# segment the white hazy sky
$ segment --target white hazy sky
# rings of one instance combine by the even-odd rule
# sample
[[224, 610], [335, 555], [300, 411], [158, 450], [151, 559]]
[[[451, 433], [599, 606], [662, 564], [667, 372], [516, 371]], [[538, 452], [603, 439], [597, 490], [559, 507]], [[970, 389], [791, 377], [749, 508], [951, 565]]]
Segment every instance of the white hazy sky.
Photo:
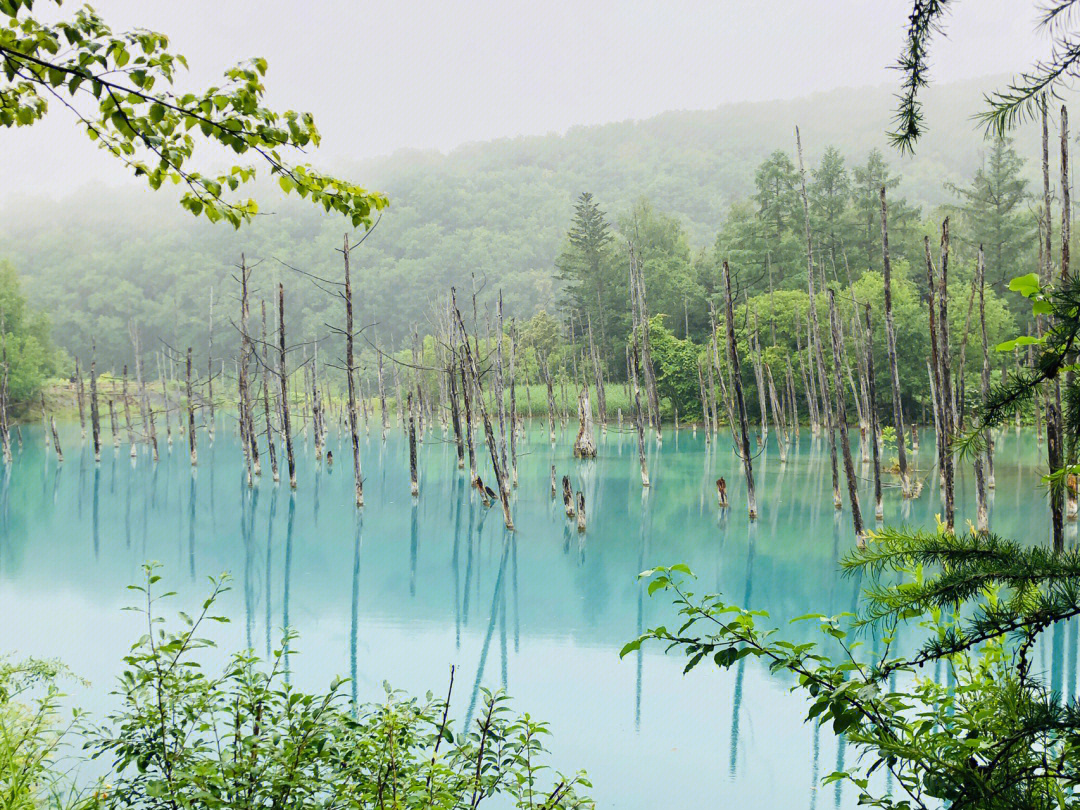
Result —
[[[568, 127], [647, 117], [672, 109], [711, 109], [727, 102], [791, 98], [841, 87], [896, 83], [898, 76], [891, 68], [900, 49], [911, 0], [743, 0], [640, 2], [482, 0], [477, 2], [435, 2], [344, 0], [96, 0], [95, 7], [116, 31], [141, 26], [169, 33], [176, 49], [188, 56], [193, 70], [182, 82], [193, 87], [213, 82], [226, 67], [246, 57], [263, 56], [271, 62], [267, 80], [271, 105], [313, 111], [324, 138], [320, 162], [344, 156], [363, 159], [407, 147], [446, 150], [470, 141], [565, 131]], [[1045, 34], [1036, 30], [1037, 4], [1028, 0], [963, 0], [957, 4], [933, 53], [933, 79], [941, 82], [1022, 70], [1048, 49]], [[73, 128], [68, 112], [58, 108], [42, 123], [28, 129], [0, 131], [0, 192], [61, 195], [87, 183], [124, 184], [124, 171]], [[62, 12], [69, 15], [76, 5], [68, 0]]]

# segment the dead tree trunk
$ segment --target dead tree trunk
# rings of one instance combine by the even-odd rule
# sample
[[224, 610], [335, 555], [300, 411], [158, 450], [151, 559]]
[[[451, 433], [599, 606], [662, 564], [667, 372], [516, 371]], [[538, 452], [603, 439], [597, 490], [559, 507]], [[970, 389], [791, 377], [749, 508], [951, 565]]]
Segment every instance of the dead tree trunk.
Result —
[[645, 446], [645, 419], [641, 403], [640, 388], [638, 380], [639, 352], [638, 342], [635, 337], [631, 361], [631, 369], [635, 426], [637, 438], [637, 443], [642, 484], [643, 488], [650, 487]]
[[864, 543], [864, 530], [854, 468], [851, 453], [846, 414], [846, 405], [842, 377], [841, 337], [835, 301], [834, 290], [828, 289], [827, 294], [830, 317], [834, 366], [834, 385], [835, 421], [840, 437], [845, 474], [847, 480], [849, 500], [852, 512], [853, 526], [857, 541], [861, 548]]
[[825, 370], [824, 357], [821, 346], [819, 321], [815, 301], [815, 278], [808, 201], [800, 134], [796, 127], [797, 149], [804, 217], [804, 225], [808, 267], [809, 324], [811, 333], [809, 340], [817, 367], [822, 409], [829, 434], [830, 455], [832, 478], [834, 507], [838, 509], [842, 508], [839, 484], [839, 475], [836, 448], [835, 416], [830, 398], [828, 380]]
[[[471, 405], [471, 387], [466, 368], [466, 361], [463, 347], [459, 355], [459, 360], [465, 417], [465, 431], [470, 470], [470, 484], [474, 486], [478, 479], [477, 458], [473, 430], [473, 419]], [[463, 336], [463, 343], [468, 340], [467, 336]]]
[[208, 333], [209, 331], [207, 364], [208, 371], [207, 382], [207, 424], [209, 441], [212, 445], [215, 434], [215, 410], [213, 388], [213, 336], [214, 332], [213, 309], [213, 286], [210, 290], [209, 316]]
[[[97, 392], [96, 357], [96, 344], [92, 339], [92, 348], [90, 374], [90, 400], [91, 422], [93, 445], [95, 462], [100, 462], [101, 452], [100, 416]], [[6, 361], [5, 363], [5, 375], [6, 373]], [[6, 419], [5, 421], [5, 433], [6, 431]]]
[[945, 217], [942, 228], [939, 303], [939, 315], [937, 327], [939, 360], [941, 364], [941, 389], [939, 396], [942, 406], [943, 438], [942, 456], [945, 485], [945, 523], [949, 532], [953, 531], [955, 519], [954, 500], [954, 458], [948, 447], [948, 442], [953, 434], [956, 417], [956, 402], [952, 395], [950, 346], [948, 324], [948, 265], [950, 244], [949, 239], [949, 218]]
[[[355, 505], [360, 508], [364, 505], [362, 472], [359, 445], [359, 436], [357, 416], [356, 389], [354, 377], [354, 347], [352, 291], [350, 273], [350, 249], [347, 233], [344, 238], [343, 254], [344, 258], [344, 293], [346, 317], [345, 339], [346, 343], [346, 370], [349, 420], [355, 484]], [[399, 390], [398, 407], [400, 411], [400, 388]], [[284, 343], [281, 350], [284, 352]]]
[[258, 477], [261, 473], [257, 436], [254, 425], [250, 380], [250, 368], [253, 352], [249, 329], [249, 306], [248, 283], [251, 271], [247, 266], [243, 253], [241, 259], [241, 316], [240, 320], [241, 340], [241, 353], [238, 373], [241, 427], [248, 453], [247, 457], [249, 466], [247, 478], [249, 486], [253, 486], [253, 477]]
[[[866, 303], [864, 311], [865, 315], [865, 346], [868, 402], [870, 438], [874, 479], [875, 511], [875, 519], [879, 522], [883, 520], [882, 485], [880, 455], [880, 423], [876, 407], [877, 399], [875, 372], [873, 352], [873, 336], [870, 305]], [[898, 437], [898, 444], [902, 444], [906, 441], [902, 432]]]
[[417, 467], [417, 450], [415, 417], [411, 390], [407, 396], [408, 422], [409, 446], [410, 473], [411, 495], [415, 497], [419, 495]]
[[776, 389], [770, 366], [764, 366], [772, 410], [774, 425], [776, 429], [776, 441], [781, 464], [787, 464], [787, 430], [784, 415]]
[[263, 383], [262, 388], [267, 449], [271, 467], [272, 478], [275, 483], [279, 482], [280, 476], [277, 454], [276, 438], [274, 434], [269, 384], [270, 368], [268, 350], [268, 336], [265, 301], [261, 301], [262, 326], [261, 339], [262, 347], [261, 354], [263, 371], [262, 378]]
[[51, 431], [54, 449], [56, 453], [58, 462], [62, 464], [64, 458], [56, 425], [55, 418], [51, 417], [50, 419]]
[[136, 327], [131, 323], [129, 329], [131, 335], [135, 357], [136, 380], [140, 393], [140, 400], [144, 434], [151, 446], [153, 462], [157, 462], [159, 457], [154, 415], [146, 388], [142, 365], [142, 356], [140, 343]]
[[6, 330], [3, 315], [0, 313], [0, 365], [2, 365], [2, 372], [0, 372], [0, 443], [5, 464], [10, 465], [12, 461], [11, 442], [8, 407], [9, 393], [9, 366], [7, 349]]
[[[505, 383], [503, 371], [504, 367], [504, 325], [501, 289], [497, 302], [497, 331], [496, 338], [497, 342], [496, 353], [494, 392], [496, 399], [499, 430], [499, 451], [501, 463], [504, 470], [509, 471], [508, 448], [506, 430], [506, 411], [504, 391]], [[510, 476], [506, 475], [501, 482], [507, 489], [508, 495], [510, 486]]]
[[510, 382], [509, 401], [511, 431], [510, 432], [510, 454], [512, 485], [515, 489], [518, 485], [517, 440], [517, 427], [519, 423], [517, 412], [516, 389], [516, 362], [517, 350], [516, 321], [512, 318], [510, 329], [510, 355], [509, 372]]
[[[1071, 223], [1071, 210], [1068, 141], [1068, 114], [1066, 105], [1061, 106], [1060, 162], [1062, 199], [1061, 222], [1061, 265], [1060, 272], [1063, 286], [1071, 280], [1070, 255]], [[1064, 487], [1066, 504], [1065, 519], [1069, 521], [1076, 521], [1078, 517], [1078, 504], [1076, 487], [1067, 483], [1075, 479], [1070, 474]], [[1076, 464], [1078, 454], [1075, 437], [1070, 430], [1068, 441], [1063, 443], [1064, 463], [1071, 466]], [[1073, 389], [1074, 375], [1072, 365], [1075, 361], [1076, 353], [1072, 351], [1066, 373], [1065, 385], [1067, 391]], [[1060, 392], [1060, 382], [1055, 382], [1056, 389]], [[1064, 438], [1063, 425], [1059, 427]], [[1065, 414], [1059, 413], [1062, 418]]]
[[584, 385], [581, 390], [578, 399], [579, 429], [573, 450], [575, 457], [580, 458], [596, 458], [597, 450], [594, 434], [591, 401], [588, 386]]
[[910, 498], [912, 494], [907, 462], [907, 457], [904, 438], [906, 434], [903, 413], [897, 360], [896, 335], [892, 304], [891, 281], [891, 263], [888, 239], [888, 213], [885, 187], [880, 188], [882, 239], [886, 341], [892, 399], [894, 428], [897, 438], [898, 463], [901, 487], [903, 497]]
[[607, 421], [606, 398], [606, 392], [604, 382], [603, 370], [599, 354], [594, 341], [591, 325], [591, 317], [588, 318], [588, 330], [590, 349], [590, 353], [594, 374], [597, 393], [598, 416], [601, 423], [606, 425]]
[[[984, 405], [988, 400], [990, 388], [990, 364], [988, 348], [988, 338], [986, 326], [984, 290], [985, 286], [985, 261], [982, 247], [980, 244], [977, 266], [979, 293], [980, 328], [982, 341], [983, 359], [981, 374], [981, 393]], [[992, 490], [996, 487], [994, 468], [994, 441], [992, 432], [988, 427], [984, 435], [987, 481], [987, 488]]]
[[548, 361], [543, 361], [542, 368], [545, 379], [548, 403], [549, 429], [550, 441], [553, 445], [556, 440], [555, 425], [556, 407], [556, 403], [554, 395], [553, 384], [548, 363]]
[[[278, 294], [278, 372], [280, 387], [281, 430], [284, 438], [287, 464], [289, 469], [290, 487], [296, 489], [296, 481], [295, 462], [291, 428], [290, 401], [288, 386], [288, 373], [286, 353], [285, 318], [285, 310], [283, 285], [279, 283]], [[270, 417], [268, 412], [266, 424], [270, 425]]]
[[450, 356], [446, 371], [448, 379], [449, 394], [451, 409], [451, 418], [455, 441], [458, 469], [464, 469], [464, 444], [462, 432], [459, 398], [457, 387], [456, 367], [457, 363], [457, 352], [454, 341], [454, 334], [455, 330], [451, 329], [449, 337], [450, 349]]
[[195, 423], [194, 398], [192, 379], [192, 349], [189, 345], [186, 354], [186, 390], [188, 421], [188, 434], [190, 457], [190, 462], [193, 467], [197, 465], [197, 443]]
[[114, 400], [109, 397], [108, 403], [110, 418], [110, 428], [113, 441], [114, 451], [119, 449], [119, 436], [117, 419]]
[[749, 436], [749, 429], [742, 386], [741, 369], [736, 344], [734, 314], [729, 267], [726, 260], [722, 264], [723, 281], [725, 293], [725, 320], [730, 368], [741, 434], [741, 453], [747, 485], [748, 511], [750, 520], [756, 520], [757, 516], [756, 494], [754, 482]]
[[124, 406], [125, 422], [130, 448], [130, 457], [136, 458], [136, 446], [135, 435], [130, 410], [130, 406], [128, 390], [128, 367], [126, 363], [123, 365], [122, 394]]
[[477, 402], [480, 412], [491, 457], [492, 464], [496, 477], [499, 495], [503, 510], [505, 524], [507, 529], [513, 531], [514, 525], [509, 505], [508, 488], [505, 484], [505, 470], [501, 467], [493, 429], [487, 411], [480, 382], [479, 368], [476, 359], [472, 354], [468, 344], [468, 336], [452, 290], [452, 304], [454, 312], [463, 340], [463, 346], [466, 360], [474, 386], [478, 393]]
[[86, 425], [84, 403], [84, 390], [81, 370], [78, 357], [75, 357], [75, 379], [76, 395], [82, 440], [86, 438]]

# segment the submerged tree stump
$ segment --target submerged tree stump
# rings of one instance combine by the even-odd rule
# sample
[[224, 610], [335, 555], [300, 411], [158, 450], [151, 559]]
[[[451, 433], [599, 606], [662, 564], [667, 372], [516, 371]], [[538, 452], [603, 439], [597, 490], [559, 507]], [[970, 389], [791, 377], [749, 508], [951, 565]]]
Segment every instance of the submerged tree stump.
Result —
[[590, 396], [587, 386], [583, 386], [579, 394], [578, 402], [579, 428], [573, 451], [576, 458], [595, 458], [597, 454], [597, 448], [594, 435], [593, 421]]

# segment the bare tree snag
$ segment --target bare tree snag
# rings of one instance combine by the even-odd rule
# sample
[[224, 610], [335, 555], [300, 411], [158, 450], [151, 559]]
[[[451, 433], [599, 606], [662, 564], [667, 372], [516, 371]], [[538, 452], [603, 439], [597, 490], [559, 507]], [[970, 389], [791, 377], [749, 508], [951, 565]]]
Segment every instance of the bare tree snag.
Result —
[[895, 325], [892, 305], [891, 278], [891, 262], [888, 238], [888, 212], [886, 196], [886, 188], [882, 186], [880, 192], [883, 263], [886, 343], [889, 368], [893, 410], [893, 422], [897, 437], [898, 463], [901, 487], [903, 497], [910, 498], [912, 493], [908, 469], [904, 436], [906, 435], [901, 396], [897, 358]]
[[[349, 426], [350, 430], [355, 484], [355, 505], [360, 508], [364, 505], [362, 472], [359, 445], [359, 436], [357, 418], [356, 387], [354, 377], [354, 339], [352, 291], [350, 273], [350, 247], [347, 233], [344, 238], [343, 256], [344, 260], [344, 293], [346, 316], [345, 338], [346, 342], [346, 368]], [[398, 409], [400, 410], [400, 387], [399, 389]]]
[[597, 450], [594, 434], [591, 401], [588, 386], [584, 385], [581, 390], [578, 399], [579, 428], [573, 451], [576, 458], [596, 458]]
[[740, 362], [737, 351], [729, 264], [724, 260], [722, 270], [725, 298], [725, 321], [728, 349], [728, 356], [740, 428], [741, 454], [747, 485], [748, 513], [750, 520], [757, 520], [757, 508], [749, 436], [749, 429], [742, 386]]
[[[880, 424], [877, 411], [877, 398], [873, 348], [873, 335], [870, 304], [866, 303], [864, 308], [865, 320], [865, 346], [868, 411], [874, 480], [875, 512], [876, 521], [881, 522], [884, 518], [882, 498], [882, 489], [880, 451]], [[897, 441], [898, 445], [905, 442], [904, 434], [899, 432]]]
[[834, 507], [838, 509], [842, 508], [836, 447], [836, 438], [835, 415], [830, 401], [828, 377], [825, 371], [824, 356], [821, 346], [819, 321], [815, 302], [815, 277], [808, 200], [800, 133], [796, 127], [797, 151], [804, 219], [804, 226], [808, 267], [809, 326], [810, 330], [809, 344], [816, 362], [822, 407], [829, 435], [830, 457], [832, 477]]
[[413, 399], [411, 390], [407, 395], [409, 450], [411, 496], [417, 497], [419, 493], [418, 483], [417, 462], [416, 422], [414, 412]]
[[[90, 426], [94, 439], [94, 461], [102, 461], [102, 416], [97, 406], [97, 344], [92, 338], [90, 344]], [[4, 375], [8, 374], [8, 364], [4, 359]], [[6, 434], [6, 419], [4, 419], [4, 431]], [[7, 445], [11, 445], [10, 440], [5, 440]], [[6, 346], [3, 353], [6, 354]]]
[[50, 419], [51, 431], [54, 449], [56, 453], [58, 462], [62, 464], [64, 458], [56, 425], [55, 418], [51, 417]]
[[130, 446], [130, 457], [136, 458], [136, 446], [135, 435], [130, 410], [130, 403], [128, 391], [128, 366], [125, 362], [123, 366], [122, 389], [126, 429]]
[[506, 473], [500, 464], [494, 433], [484, 400], [482, 389], [480, 385], [480, 377], [478, 364], [468, 344], [468, 336], [460, 312], [457, 307], [453, 289], [451, 290], [453, 310], [463, 339], [464, 356], [475, 388], [478, 394], [477, 402], [484, 428], [493, 468], [497, 479], [498, 491], [503, 511], [506, 528], [512, 531], [514, 527], [508, 496], [508, 488], [505, 484]]
[[573, 492], [568, 476], [564, 475], [562, 479], [563, 500], [565, 513], [568, 518], [574, 518], [576, 509]]
[[194, 405], [194, 396], [192, 378], [192, 349], [189, 345], [186, 354], [186, 390], [188, 425], [188, 433], [190, 460], [192, 467], [196, 466], [198, 460]]
[[[290, 400], [288, 386], [289, 375], [287, 366], [285, 324], [285, 305], [283, 285], [278, 283], [278, 371], [280, 386], [281, 428], [285, 444], [286, 458], [289, 471], [290, 488], [296, 489], [296, 473], [290, 414]], [[351, 351], [351, 305], [349, 311], [349, 343], [347, 375], [350, 387], [351, 426], [353, 431], [354, 451], [356, 442], [355, 421], [355, 402], [352, 398]], [[348, 248], [346, 239], [346, 289], [348, 292]], [[361, 498], [357, 505], [363, 505]]]
[[[988, 348], [988, 338], [986, 326], [984, 288], [985, 290], [985, 261], [982, 246], [980, 244], [976, 271], [978, 275], [980, 328], [982, 341], [983, 361], [980, 378], [982, 399], [984, 403], [988, 401], [990, 388], [990, 364]], [[996, 486], [994, 468], [994, 442], [992, 431], [988, 428], [985, 433], [985, 453], [987, 476], [987, 488], [993, 490]]]
[[280, 476], [277, 454], [277, 447], [274, 433], [269, 386], [270, 366], [268, 360], [268, 349], [269, 345], [265, 301], [261, 301], [261, 314], [262, 318], [261, 339], [262, 392], [267, 450], [270, 462], [273, 482], [279, 482]]
[[840, 344], [842, 339], [840, 334], [839, 321], [835, 303], [834, 291], [828, 288], [827, 293], [830, 317], [834, 366], [834, 387], [835, 421], [840, 437], [849, 498], [857, 543], [862, 547], [865, 541], [863, 524], [855, 474], [851, 453], [846, 414], [846, 405], [841, 372], [842, 361]]

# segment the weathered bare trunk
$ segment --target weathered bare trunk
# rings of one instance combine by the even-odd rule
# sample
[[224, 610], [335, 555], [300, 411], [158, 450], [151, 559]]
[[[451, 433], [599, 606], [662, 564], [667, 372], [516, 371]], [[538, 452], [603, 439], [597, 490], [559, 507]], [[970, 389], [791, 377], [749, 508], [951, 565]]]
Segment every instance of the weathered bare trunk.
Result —
[[154, 415], [151, 407], [143, 373], [141, 348], [137, 330], [132, 322], [129, 327], [135, 358], [136, 381], [140, 394], [140, 406], [144, 431], [144, 435], [150, 443], [152, 451], [152, 458], [154, 462], [158, 461], [159, 457]]
[[315, 459], [319, 462], [323, 456], [323, 442], [324, 438], [323, 423], [323, 418], [317, 371], [318, 361], [318, 345], [316, 342], [310, 376], [311, 404], [312, 420], [314, 437]]
[[186, 389], [188, 424], [188, 435], [191, 466], [196, 466], [198, 460], [196, 431], [195, 424], [194, 395], [192, 379], [192, 348], [187, 346], [186, 359]]
[[637, 339], [635, 337], [631, 361], [631, 369], [634, 411], [634, 420], [636, 432], [641, 478], [643, 488], [650, 487], [644, 435], [645, 425], [645, 419], [641, 403], [640, 388], [638, 379], [639, 352]]
[[119, 448], [119, 437], [117, 417], [116, 413], [114, 400], [109, 397], [108, 403], [110, 418], [110, 431], [113, 439], [114, 451]]
[[516, 321], [512, 318], [510, 329], [510, 353], [509, 372], [510, 382], [509, 399], [510, 421], [510, 457], [512, 486], [516, 488], [518, 484], [517, 439], [519, 419], [517, 413], [516, 386], [516, 364], [517, 348]]
[[891, 279], [891, 262], [888, 239], [888, 213], [885, 186], [880, 191], [881, 211], [886, 341], [893, 409], [893, 422], [897, 438], [898, 462], [901, 487], [903, 497], [908, 498], [912, 495], [904, 437], [906, 433], [902, 405], [897, 358], [895, 323], [892, 306]]
[[[94, 461], [102, 461], [102, 415], [97, 405], [97, 346], [95, 340], [90, 340], [90, 428], [94, 438]], [[8, 365], [4, 360], [4, 375]], [[6, 420], [4, 420], [4, 432], [6, 432]], [[12, 442], [8, 441], [9, 447]]]
[[247, 478], [249, 487], [253, 485], [254, 477], [258, 477], [261, 473], [257, 436], [254, 426], [253, 410], [250, 381], [250, 369], [253, 353], [249, 330], [249, 316], [250, 312], [248, 286], [251, 270], [247, 266], [243, 253], [241, 259], [241, 315], [240, 319], [241, 341], [241, 352], [238, 370], [241, 430], [247, 452]]
[[728, 505], [727, 488], [726, 481], [722, 476], [716, 480], [718, 507], [726, 509]]
[[942, 228], [939, 302], [938, 335], [938, 349], [941, 366], [941, 390], [939, 396], [942, 403], [943, 438], [943, 468], [945, 483], [945, 523], [948, 530], [953, 532], [955, 520], [954, 499], [954, 482], [955, 464], [953, 456], [948, 447], [956, 422], [956, 403], [952, 393], [951, 370], [951, 360], [948, 323], [948, 265], [950, 244], [949, 239], [949, 218], [945, 217]]
[[585, 500], [583, 493], [579, 490], [576, 495], [577, 504], [576, 515], [577, 531], [583, 534], [586, 530], [586, 523]]
[[[475, 485], [478, 478], [477, 461], [473, 430], [473, 419], [471, 405], [471, 386], [466, 369], [464, 346], [459, 354], [460, 369], [465, 418], [465, 433], [468, 452], [470, 472], [470, 484]], [[467, 343], [468, 338], [464, 335], [463, 342]]]
[[[355, 489], [355, 505], [361, 508], [364, 504], [363, 483], [359, 444], [359, 436], [357, 416], [356, 387], [354, 376], [354, 347], [352, 291], [350, 273], [350, 249], [347, 233], [344, 238], [344, 292], [346, 316], [345, 338], [346, 342], [346, 369], [349, 423], [353, 461]], [[399, 396], [397, 404], [399, 411], [401, 404], [399, 387]]]
[[542, 369], [545, 379], [548, 403], [549, 429], [549, 435], [550, 441], [553, 445], [556, 440], [555, 426], [556, 406], [550, 369], [547, 361], [543, 361]]
[[12, 461], [11, 440], [8, 410], [9, 390], [9, 367], [6, 336], [6, 327], [2, 313], [0, 313], [0, 443], [5, 464], [10, 465]]
[[447, 370], [452, 425], [454, 434], [458, 469], [464, 469], [464, 442], [462, 433], [461, 418], [456, 372], [457, 356], [454, 340], [454, 334], [456, 330], [451, 329], [449, 338], [450, 348], [450, 357]]
[[267, 450], [270, 462], [273, 482], [277, 483], [280, 479], [280, 474], [277, 456], [277, 447], [274, 432], [269, 386], [270, 366], [268, 358], [268, 334], [265, 301], [261, 301], [262, 324], [261, 337], [262, 392]]
[[210, 294], [208, 334], [209, 332], [207, 363], [208, 374], [207, 379], [207, 424], [209, 441], [213, 443], [215, 432], [215, 411], [213, 387], [213, 339], [214, 331], [213, 308], [213, 287], [210, 287]]
[[508, 488], [505, 484], [506, 475], [505, 470], [501, 467], [494, 433], [484, 400], [483, 393], [480, 384], [480, 377], [478, 364], [469, 347], [466, 330], [452, 290], [452, 306], [463, 340], [464, 356], [474, 385], [478, 393], [477, 402], [480, 412], [491, 457], [492, 465], [497, 479], [498, 491], [503, 510], [505, 526], [509, 530], [514, 530], [514, 525], [509, 505]]
[[409, 446], [410, 475], [411, 493], [414, 497], [419, 495], [417, 464], [416, 422], [414, 411], [412, 394], [410, 391], [407, 396], [408, 422]]
[[770, 366], [765, 365], [765, 369], [774, 423], [776, 430], [776, 442], [781, 464], [787, 464], [787, 430], [784, 415], [776, 389]]
[[[280, 386], [281, 429], [284, 440], [291, 489], [296, 489], [296, 472], [291, 425], [286, 348], [285, 321], [285, 309], [283, 285], [279, 283], [278, 290], [278, 371]], [[352, 401], [352, 424], [354, 431], [353, 435], [355, 441], [355, 403]], [[346, 245], [346, 269], [348, 265], [348, 254]], [[349, 379], [351, 385], [351, 373], [348, 373]], [[270, 421], [267, 413], [268, 426]], [[345, 287], [348, 289], [348, 280]], [[348, 359], [351, 361], [351, 352]]]
[[599, 354], [593, 338], [593, 334], [591, 324], [591, 317], [588, 318], [588, 330], [590, 354], [591, 362], [593, 369], [597, 393], [598, 416], [601, 423], [606, 425], [607, 420], [606, 399], [606, 392], [604, 382], [603, 370]]
[[[499, 431], [499, 451], [501, 464], [504, 471], [509, 471], [509, 466], [506, 424], [506, 412], [504, 392], [505, 387], [503, 370], [504, 366], [504, 325], [502, 301], [502, 294], [500, 290], [497, 302], [497, 320], [495, 377], [494, 392], [496, 400]], [[506, 475], [501, 482], [508, 495], [510, 486], [510, 476]]]
[[817, 368], [822, 409], [829, 434], [830, 457], [832, 477], [834, 507], [838, 509], [842, 508], [839, 484], [839, 475], [836, 449], [835, 416], [830, 397], [820, 337], [820, 329], [815, 297], [815, 274], [807, 192], [800, 134], [796, 127], [797, 150], [804, 219], [804, 224], [808, 269], [809, 324], [810, 332], [809, 342]]
[[130, 410], [130, 404], [128, 390], [128, 366], [125, 362], [123, 366], [122, 389], [126, 429], [130, 446], [130, 457], [136, 458], [136, 446], [135, 435]]
[[[982, 341], [983, 359], [980, 382], [982, 399], [984, 404], [988, 401], [990, 389], [990, 362], [988, 348], [988, 336], [986, 327], [984, 290], [985, 286], [985, 259], [981, 244], [978, 255], [977, 267], [979, 292], [979, 306], [980, 328]], [[996, 486], [994, 468], [994, 441], [992, 432], [988, 427], [984, 435], [987, 479], [987, 488], [993, 490]]]
[[76, 395], [82, 440], [86, 438], [86, 426], [84, 402], [84, 389], [81, 370], [78, 357], [75, 357], [75, 379]]
[[[879, 523], [884, 518], [882, 498], [882, 488], [880, 454], [880, 424], [877, 412], [876, 385], [873, 351], [873, 335], [870, 304], [866, 303], [864, 311], [865, 317], [865, 345], [868, 412], [874, 481], [875, 509], [875, 518]], [[905, 441], [905, 435], [899, 432], [897, 442], [902, 445]]]
[[722, 266], [723, 281], [725, 294], [725, 321], [729, 361], [740, 428], [741, 454], [747, 485], [748, 511], [750, 520], [757, 520], [757, 507], [749, 435], [749, 429], [742, 387], [741, 370], [736, 344], [734, 314], [729, 267], [726, 259]]
[[840, 437], [845, 474], [847, 480], [849, 501], [851, 507], [854, 531], [860, 548], [864, 543], [864, 530], [850, 445], [846, 412], [846, 404], [841, 371], [842, 361], [840, 344], [841, 338], [838, 316], [836, 309], [834, 291], [829, 289], [827, 295], [830, 318], [834, 367], [834, 385], [833, 398], [835, 405], [835, 420]]
[[562, 478], [562, 484], [564, 508], [564, 512], [568, 518], [574, 518], [576, 509], [572, 488], [568, 476], [564, 475]]
[[[1061, 279], [1064, 285], [1071, 281], [1070, 251], [1071, 229], [1071, 210], [1068, 139], [1068, 114], [1066, 105], [1061, 106], [1060, 160], [1062, 199], [1061, 222]], [[1066, 508], [1064, 517], [1069, 521], [1076, 521], [1078, 516], [1077, 492], [1075, 486], [1066, 484], [1065, 489]], [[1065, 464], [1076, 465], [1078, 455], [1075, 436], [1071, 432], [1063, 447]], [[1067, 369], [1065, 384], [1067, 391], [1073, 388], [1075, 375], [1071, 365], [1075, 363], [1076, 353], [1072, 351], [1068, 360], [1070, 364]], [[1068, 481], [1074, 480], [1070, 474]], [[1055, 384], [1060, 388], [1060, 383]]]
[[582, 387], [578, 399], [579, 429], [573, 450], [575, 457], [582, 458], [596, 458], [597, 450], [594, 434], [591, 401], [587, 385]]
[[51, 431], [54, 449], [56, 453], [58, 462], [62, 463], [64, 459], [54, 416], [50, 420]]

